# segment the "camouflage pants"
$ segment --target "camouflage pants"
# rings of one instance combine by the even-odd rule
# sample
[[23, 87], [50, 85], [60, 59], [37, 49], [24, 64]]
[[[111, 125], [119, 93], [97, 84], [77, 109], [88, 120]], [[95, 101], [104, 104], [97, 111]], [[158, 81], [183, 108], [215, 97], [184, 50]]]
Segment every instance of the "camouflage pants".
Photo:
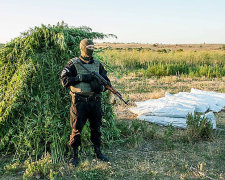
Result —
[[91, 140], [94, 146], [100, 146], [101, 142], [101, 136], [100, 127], [102, 123], [101, 121], [102, 117], [101, 100], [100, 98], [98, 101], [89, 101], [87, 102], [83, 101], [79, 101], [77, 97], [73, 97], [75, 98], [72, 102], [70, 110], [70, 122], [72, 130], [70, 137], [69, 145], [72, 147], [77, 147], [81, 145], [81, 133], [84, 126], [87, 120], [88, 119], [90, 123], [91, 135]]

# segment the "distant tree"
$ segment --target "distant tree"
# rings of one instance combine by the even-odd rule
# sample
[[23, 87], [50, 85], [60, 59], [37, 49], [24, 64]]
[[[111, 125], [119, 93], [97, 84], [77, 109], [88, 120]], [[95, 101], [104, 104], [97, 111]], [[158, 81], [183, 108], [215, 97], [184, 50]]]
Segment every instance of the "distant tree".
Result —
[[177, 52], [183, 52], [183, 49], [178, 49]]
[[225, 44], [223, 45], [222, 46], [222, 50], [225, 50]]

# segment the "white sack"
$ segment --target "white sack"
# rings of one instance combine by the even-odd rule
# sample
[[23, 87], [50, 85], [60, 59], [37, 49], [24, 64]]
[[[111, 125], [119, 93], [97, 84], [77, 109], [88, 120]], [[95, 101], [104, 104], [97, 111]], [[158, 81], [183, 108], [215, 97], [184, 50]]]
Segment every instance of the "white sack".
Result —
[[205, 113], [209, 108], [209, 104], [206, 102], [200, 101], [202, 100], [196, 97], [189, 98], [185, 97], [181, 94], [179, 94], [171, 95], [171, 94], [166, 92], [165, 97], [169, 99], [174, 102], [185, 105], [194, 107], [195, 111], [194, 109], [195, 112]]
[[[167, 126], [171, 124], [173, 127], [185, 129], [187, 128], [186, 119], [187, 118], [179, 118], [163, 117], [153, 116], [139, 115], [137, 118], [140, 120], [142, 120], [156, 124], [160, 125]], [[213, 129], [216, 129], [216, 120], [214, 115], [213, 112], [209, 112], [204, 115], [201, 115], [201, 118], [206, 117], [212, 123]]]
[[[157, 99], [150, 99], [146, 101], [140, 102], [135, 102], [138, 107], [130, 108], [133, 113], [138, 114], [138, 119], [147, 121], [158, 124], [165, 125], [171, 124], [175, 127], [186, 128], [186, 118], [188, 113], [193, 114], [196, 112], [204, 113], [209, 110], [215, 112], [219, 112], [224, 108], [225, 104], [225, 94], [221, 93], [212, 92], [204, 91], [192, 88], [190, 93], [186, 92], [180, 92], [176, 94], [165, 93], [165, 97]], [[204, 115], [211, 120], [214, 130], [216, 127], [216, 120], [214, 114], [210, 112]]]
[[130, 112], [131, 111], [136, 114], [141, 115], [150, 115], [154, 116], [171, 117], [186, 117], [188, 113], [194, 113], [195, 107], [187, 104], [183, 104], [175, 102], [167, 98], [161, 98], [157, 99], [154, 99], [148, 100], [142, 103], [143, 102], [137, 102], [137, 107], [133, 108], [130, 108]]
[[200, 97], [209, 103], [210, 106], [209, 110], [216, 112], [218, 112], [222, 110], [225, 106], [225, 94], [221, 93], [219, 93], [211, 91], [204, 91], [196, 89], [191, 88], [191, 93], [197, 95], [199, 97]]
[[174, 127], [185, 129], [187, 127], [186, 123], [186, 119], [184, 118], [174, 118], [166, 117], [150, 116], [141, 115], [137, 117], [140, 120], [148, 121], [149, 122], [160, 125], [167, 126], [170, 124]]

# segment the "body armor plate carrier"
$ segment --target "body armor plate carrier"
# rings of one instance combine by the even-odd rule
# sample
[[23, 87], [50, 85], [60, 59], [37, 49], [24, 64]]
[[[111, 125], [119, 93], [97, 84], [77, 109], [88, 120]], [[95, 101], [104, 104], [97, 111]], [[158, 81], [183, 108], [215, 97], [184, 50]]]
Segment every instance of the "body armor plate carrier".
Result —
[[[92, 96], [94, 93], [91, 88], [89, 83], [84, 82], [80, 82], [74, 86], [70, 86], [71, 92], [86, 96]], [[80, 59], [78, 58], [73, 58], [71, 60], [75, 66], [75, 67], [77, 71], [77, 75], [88, 74], [89, 74], [78, 62], [82, 63]], [[95, 61], [91, 64], [83, 64], [88, 70], [97, 72], [98, 74], [99, 72], [100, 63], [98, 61], [94, 60]]]

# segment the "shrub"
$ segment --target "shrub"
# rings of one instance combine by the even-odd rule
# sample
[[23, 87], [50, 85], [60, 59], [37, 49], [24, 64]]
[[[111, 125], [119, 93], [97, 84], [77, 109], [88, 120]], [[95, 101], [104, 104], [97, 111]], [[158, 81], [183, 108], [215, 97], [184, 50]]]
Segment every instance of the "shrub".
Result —
[[183, 49], [178, 49], [177, 52], [183, 52]]
[[[1, 78], [0, 85], [0, 153], [13, 153], [18, 159], [23, 159], [31, 155], [37, 159], [47, 152], [51, 153], [53, 162], [63, 160], [68, 151], [68, 141], [71, 130], [69, 120], [69, 109], [71, 102], [68, 90], [63, 88], [59, 79], [62, 69], [71, 57], [79, 56], [79, 41], [85, 38], [94, 39], [101, 39], [108, 36], [102, 33], [92, 32], [89, 27], [72, 28], [62, 22], [52, 26], [51, 25], [38, 27], [29, 30], [5, 45], [0, 51], [0, 61], [4, 63], [0, 68], [0, 74]], [[103, 144], [110, 142], [114, 139], [113, 135], [118, 134], [113, 122], [113, 113], [111, 105], [107, 104], [106, 99], [106, 95], [103, 95], [103, 109], [104, 113], [103, 122]], [[87, 138], [83, 138], [83, 143], [88, 144]], [[86, 134], [90, 129], [86, 128], [83, 133]]]
[[189, 140], [193, 140], [206, 139], [211, 139], [213, 136], [213, 130], [212, 123], [206, 118], [199, 115], [195, 113], [194, 115], [190, 114], [188, 114], [187, 119], [187, 134], [189, 138]]
[[45, 157], [37, 161], [28, 163], [25, 165], [27, 165], [27, 169], [26, 169], [24, 174], [23, 177], [24, 180], [37, 179], [50, 179], [52, 180], [56, 178], [57, 174], [52, 168], [53, 168], [53, 164], [51, 162], [51, 158], [49, 154], [48, 153]]
[[4, 174], [8, 174], [13, 175], [17, 173], [22, 170], [23, 170], [23, 168], [22, 164], [19, 164], [21, 163], [17, 161], [14, 163], [5, 165], [4, 168]]
[[165, 144], [165, 148], [167, 149], [171, 149], [175, 146], [174, 145], [172, 142], [172, 137], [174, 133], [174, 126], [173, 128], [172, 124], [169, 124], [168, 128], [164, 131], [164, 133], [163, 137]]
[[157, 51], [157, 52], [166, 53], [167, 53], [167, 50], [165, 49], [160, 49], [158, 50]]

